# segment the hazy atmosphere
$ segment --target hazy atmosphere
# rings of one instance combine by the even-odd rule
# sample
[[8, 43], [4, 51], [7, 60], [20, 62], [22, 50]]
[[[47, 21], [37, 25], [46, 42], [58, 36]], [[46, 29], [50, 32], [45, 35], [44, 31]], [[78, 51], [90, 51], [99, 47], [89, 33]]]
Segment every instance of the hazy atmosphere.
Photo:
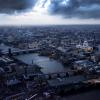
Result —
[[0, 0], [0, 100], [100, 100], [100, 0]]
[[54, 24], [99, 24], [100, 22], [100, 1], [98, 0], [0, 0], [0, 25], [37, 25]]

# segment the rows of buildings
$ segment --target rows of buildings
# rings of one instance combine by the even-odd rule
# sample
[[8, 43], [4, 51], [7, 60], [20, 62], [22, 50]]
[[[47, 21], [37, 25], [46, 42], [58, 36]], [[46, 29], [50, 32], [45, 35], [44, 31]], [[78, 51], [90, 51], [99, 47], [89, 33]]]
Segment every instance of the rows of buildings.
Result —
[[[71, 92], [89, 88], [94, 88], [99, 87], [100, 83], [100, 52], [99, 41], [94, 38], [94, 36], [89, 37], [88, 41], [88, 36], [86, 37], [84, 35], [80, 30], [72, 29], [74, 30], [69, 30], [65, 28], [60, 28], [60, 29], [54, 26], [55, 27], [47, 28], [39, 27], [41, 28], [34, 27], [33, 29], [32, 27], [28, 28], [7, 28], [1, 29], [1, 33], [5, 33], [0, 36], [0, 43], [1, 41], [0, 48], [0, 99], [9, 100], [47, 100], [52, 99], [57, 100], [61, 100], [61, 95], [64, 94]], [[64, 66], [67, 70], [63, 72], [55, 73], [51, 73], [45, 74], [41, 71], [41, 67], [37, 65], [33, 64], [29, 65], [16, 58], [17, 55], [22, 55], [31, 53], [38, 53], [40, 57], [41, 56], [46, 56], [50, 58], [51, 60], [53, 59], [58, 61], [64, 65]], [[78, 38], [82, 36], [80, 35], [84, 36], [84, 37], [80, 38]], [[96, 30], [92, 30], [93, 32]], [[35, 33], [38, 32], [38, 34]]]

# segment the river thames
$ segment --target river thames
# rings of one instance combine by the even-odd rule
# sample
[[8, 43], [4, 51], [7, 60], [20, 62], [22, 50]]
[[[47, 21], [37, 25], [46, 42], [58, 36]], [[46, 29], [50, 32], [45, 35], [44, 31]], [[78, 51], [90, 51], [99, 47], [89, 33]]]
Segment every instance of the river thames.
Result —
[[34, 65], [34, 64], [39, 66], [40, 68], [41, 66], [41, 71], [46, 74], [50, 73], [63, 72], [67, 71], [67, 68], [64, 67], [63, 64], [55, 60], [51, 59], [49, 57], [41, 56], [40, 56], [37, 54], [30, 53], [32, 54], [26, 54], [17, 56], [17, 59], [29, 65]]
[[[65, 68], [62, 63], [59, 62], [53, 59], [50, 59], [49, 57], [41, 56], [37, 55], [39, 54], [30, 53], [32, 54], [27, 54], [16, 56], [17, 59], [29, 65], [34, 65], [35, 64], [39, 66], [40, 68], [41, 66], [41, 71], [46, 74], [50, 73], [63, 72], [67, 71], [68, 69], [69, 68]], [[70, 95], [67, 97], [64, 98], [68, 98], [63, 100], [100, 100], [100, 90], [92, 90], [94, 91], [90, 91], [82, 93], [71, 95]]]

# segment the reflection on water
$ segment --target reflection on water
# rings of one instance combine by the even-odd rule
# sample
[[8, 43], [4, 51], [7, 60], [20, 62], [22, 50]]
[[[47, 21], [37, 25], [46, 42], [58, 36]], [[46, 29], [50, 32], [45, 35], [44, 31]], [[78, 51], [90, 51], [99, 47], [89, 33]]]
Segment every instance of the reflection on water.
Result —
[[[54, 60], [47, 57], [42, 56], [38, 56], [38, 54], [24, 54], [26, 55], [21, 55], [17, 56], [18, 59], [30, 65], [35, 64], [39, 65], [42, 69], [40, 70], [44, 73], [50, 73], [59, 72], [63, 72], [68, 69], [65, 69], [63, 65], [57, 61]], [[79, 94], [66, 97], [68, 99], [63, 99], [66, 100], [100, 100], [100, 89], [99, 91], [97, 90], [98, 91], [93, 91]]]
[[66, 97], [68, 98], [64, 100], [100, 100], [100, 90], [95, 90], [93, 91], [88, 92], [75, 95], [70, 96]]
[[44, 73], [51, 73], [60, 72], [64, 72], [66, 70], [63, 65], [59, 62], [55, 60], [49, 58], [49, 57], [40, 56], [37, 54], [35, 54], [31, 53], [33, 54], [28, 54], [16, 56], [18, 57], [16, 58], [24, 62], [25, 62], [25, 63], [30, 65], [35, 64], [41, 67], [42, 69], [40, 70]]

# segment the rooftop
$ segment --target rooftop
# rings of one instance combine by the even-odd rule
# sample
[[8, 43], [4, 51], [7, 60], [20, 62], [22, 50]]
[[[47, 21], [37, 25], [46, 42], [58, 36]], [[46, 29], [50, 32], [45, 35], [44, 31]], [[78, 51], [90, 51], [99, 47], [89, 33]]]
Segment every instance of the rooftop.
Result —
[[61, 86], [65, 85], [63, 86], [71, 84], [76, 84], [84, 81], [87, 80], [84, 76], [73, 76], [71, 77], [64, 78], [60, 78], [49, 80], [48, 81], [48, 82], [51, 87], [56, 87]]

